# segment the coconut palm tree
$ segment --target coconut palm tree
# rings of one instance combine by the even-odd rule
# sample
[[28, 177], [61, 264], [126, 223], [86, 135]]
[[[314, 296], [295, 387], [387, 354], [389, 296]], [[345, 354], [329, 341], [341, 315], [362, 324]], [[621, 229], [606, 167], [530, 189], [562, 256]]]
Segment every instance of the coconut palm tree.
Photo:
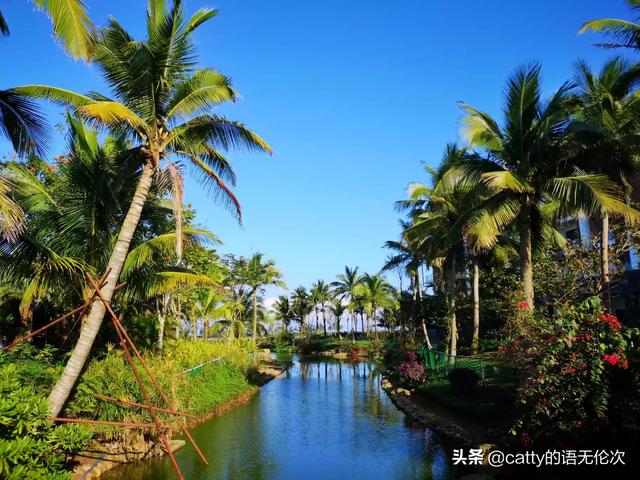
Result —
[[316, 314], [316, 321], [319, 322], [319, 317], [318, 313], [322, 313], [322, 317], [324, 336], [327, 337], [327, 330], [325, 312], [327, 304], [331, 301], [332, 297], [330, 286], [322, 280], [319, 280], [313, 284], [310, 291], [311, 300], [315, 306]]
[[[376, 338], [378, 338], [378, 320], [377, 315], [378, 309], [390, 308], [394, 304], [395, 298], [395, 289], [379, 274], [373, 275], [365, 274], [362, 282], [359, 286], [360, 294], [367, 313], [369, 322], [372, 322]], [[370, 328], [366, 329], [370, 332]]]
[[347, 310], [347, 306], [343, 302], [341, 298], [336, 298], [334, 297], [329, 305], [329, 308], [333, 315], [336, 320], [336, 331], [340, 339], [342, 339], [341, 330], [341, 319], [344, 314]]
[[357, 286], [361, 283], [362, 278], [358, 273], [358, 267], [351, 268], [347, 266], [345, 266], [343, 274], [337, 275], [337, 280], [331, 283], [330, 285], [333, 289], [334, 295], [338, 297], [341, 301], [346, 301], [347, 303], [351, 318], [352, 334], [353, 341], [355, 342], [356, 321], [355, 318], [355, 305], [354, 300], [357, 294]]
[[313, 305], [310, 299], [310, 297], [307, 291], [304, 287], [300, 286], [293, 291], [291, 297], [291, 307], [296, 319], [299, 321], [301, 334], [307, 337], [308, 333], [308, 325], [305, 319], [313, 311]]
[[[640, 25], [631, 21], [619, 19], [606, 18], [592, 20], [585, 22], [578, 32], [580, 34], [590, 31], [597, 32], [601, 32], [612, 37], [614, 41], [612, 42], [598, 43], [597, 45], [607, 48], [628, 48], [640, 50]], [[633, 11], [640, 11], [640, 0], [626, 0], [627, 4]]]
[[287, 288], [281, 279], [282, 275], [280, 271], [276, 268], [273, 260], [263, 260], [265, 255], [261, 253], [257, 253], [248, 259], [241, 258], [234, 266], [239, 284], [246, 285], [250, 288], [250, 294], [252, 301], [253, 320], [252, 333], [254, 342], [256, 341], [258, 332], [258, 292], [262, 290], [265, 286], [272, 285]]
[[605, 210], [633, 217], [633, 212], [623, 201], [621, 189], [603, 175], [589, 175], [575, 168], [580, 145], [567, 128], [575, 101], [571, 95], [574, 84], [564, 83], [545, 104], [541, 99], [540, 65], [534, 65], [519, 69], [508, 79], [505, 108], [505, 120], [502, 126], [487, 114], [466, 104], [460, 105], [465, 113], [466, 133], [470, 146], [482, 148], [488, 157], [484, 160], [483, 171], [468, 169], [469, 177], [486, 185], [489, 190], [488, 197], [466, 222], [465, 233], [474, 250], [478, 251], [492, 247], [497, 241], [500, 232], [515, 222], [519, 235], [519, 253], [523, 297], [530, 309], [534, 309], [534, 294], [532, 260], [533, 251], [543, 244], [544, 240], [560, 236], [553, 226], [554, 221], [567, 215]]
[[[640, 80], [640, 64], [631, 64], [618, 56], [606, 62], [598, 73], [594, 73], [586, 63], [581, 61], [577, 64], [575, 78], [578, 88], [577, 94], [579, 103], [574, 114], [574, 129], [586, 137], [585, 162], [584, 168], [590, 172], [604, 174], [618, 185], [622, 186], [625, 196], [629, 197], [632, 190], [631, 181], [637, 174], [639, 165], [637, 155], [640, 144], [640, 136], [638, 136], [640, 113], [640, 100], [637, 94], [636, 86]], [[604, 208], [601, 214], [601, 237], [600, 242], [601, 264], [601, 283], [605, 305], [610, 304], [609, 257], [609, 211]]]
[[[448, 349], [451, 355], [457, 355], [457, 311], [456, 300], [458, 293], [458, 274], [465, 271], [465, 265], [468, 259], [466, 240], [464, 234], [465, 221], [471, 211], [482, 201], [486, 188], [479, 182], [467, 181], [463, 170], [465, 165], [477, 162], [477, 158], [455, 144], [447, 145], [438, 169], [427, 168], [432, 186], [415, 182], [410, 185], [406, 203], [410, 210], [413, 223], [407, 227], [404, 233], [412, 249], [419, 252], [433, 268], [437, 268], [444, 271], [445, 282], [448, 288], [448, 332], [449, 338]], [[479, 324], [479, 288], [473, 288], [474, 296], [474, 322], [474, 332]], [[477, 286], [479, 271], [474, 261], [472, 285]]]
[[[389, 241], [385, 242], [384, 247], [392, 250], [396, 253], [390, 257], [385, 263], [382, 269], [383, 272], [400, 267], [404, 273], [411, 279], [411, 287], [413, 295], [415, 320], [419, 319], [428, 348], [431, 349], [432, 347], [428, 333], [426, 324], [422, 310], [422, 289], [420, 275], [420, 267], [424, 264], [424, 259], [420, 251], [416, 247], [416, 243], [409, 243], [403, 234], [401, 241]], [[406, 230], [407, 225], [402, 225]]]
[[[213, 70], [196, 68], [192, 35], [195, 30], [216, 14], [214, 9], [202, 9], [186, 20], [180, 2], [176, 1], [166, 10], [163, 0], [150, 0], [147, 17], [147, 38], [138, 42], [113, 18], [98, 34], [92, 53], [92, 60], [112, 90], [113, 99], [99, 94], [82, 95], [62, 88], [34, 85], [13, 89], [17, 94], [46, 99], [65, 105], [78, 115], [89, 119], [98, 125], [125, 134], [144, 158], [144, 162], [134, 196], [123, 222], [108, 263], [107, 283], [100, 293], [110, 301], [156, 172], [163, 162], [185, 162], [239, 217], [239, 203], [224, 181], [233, 182], [235, 177], [229, 163], [219, 150], [241, 147], [257, 151], [270, 152], [269, 146], [258, 136], [239, 123], [211, 113], [212, 108], [222, 103], [234, 101], [236, 96], [228, 78]], [[103, 319], [105, 308], [102, 302], [94, 302], [84, 322], [80, 337], [63, 373], [49, 396], [50, 411], [55, 416], [60, 412], [83, 367]]]
[[288, 332], [288, 328], [290, 323], [294, 316], [291, 303], [289, 299], [286, 295], [280, 295], [276, 300], [272, 306], [271, 309], [273, 312], [275, 320], [280, 321], [283, 326], [285, 332]]

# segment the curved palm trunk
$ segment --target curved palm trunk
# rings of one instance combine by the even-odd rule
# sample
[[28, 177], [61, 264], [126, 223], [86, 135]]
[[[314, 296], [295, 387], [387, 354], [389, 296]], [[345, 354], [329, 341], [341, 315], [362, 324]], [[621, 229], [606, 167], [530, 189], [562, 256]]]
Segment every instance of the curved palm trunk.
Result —
[[480, 303], [479, 280], [479, 268], [477, 259], [474, 257], [473, 262], [473, 332], [471, 348], [472, 354], [476, 354], [478, 351], [480, 316]]
[[603, 302], [606, 309], [610, 310], [611, 305], [610, 284], [609, 250], [609, 217], [608, 213], [604, 213], [602, 217], [601, 242], [600, 241], [601, 279], [601, 287]]
[[530, 310], [533, 311], [534, 307], [534, 293], [533, 280], [532, 257], [532, 240], [531, 227], [528, 207], [522, 207], [521, 216], [519, 223], [520, 245], [520, 249], [519, 254], [520, 258], [521, 278], [524, 299], [527, 303]]
[[253, 343], [256, 344], [257, 342], [257, 290], [255, 287], [252, 292], [253, 308], [253, 318], [252, 333]]
[[[69, 396], [84, 366], [101, 325], [105, 311], [105, 305], [100, 301], [94, 301], [87, 316], [82, 323], [79, 339], [69, 359], [61, 376], [56, 383], [48, 398], [49, 410], [50, 415], [54, 417], [58, 416]], [[132, 238], [140, 218], [142, 210], [152, 183], [155, 162], [148, 161], [145, 165], [140, 178], [129, 209], [125, 217], [116, 242], [107, 266], [109, 272], [106, 285], [101, 289], [101, 293], [107, 301], [111, 300], [119, 276], [127, 255]]]

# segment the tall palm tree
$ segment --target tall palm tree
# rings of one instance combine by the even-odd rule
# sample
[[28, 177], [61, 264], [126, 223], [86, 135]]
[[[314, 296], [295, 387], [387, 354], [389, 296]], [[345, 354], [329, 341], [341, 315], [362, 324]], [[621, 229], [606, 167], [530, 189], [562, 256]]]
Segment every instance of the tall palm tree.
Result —
[[466, 115], [467, 136], [470, 146], [482, 148], [487, 154], [482, 171], [474, 170], [468, 176], [486, 185], [489, 190], [488, 198], [467, 222], [466, 234], [475, 250], [487, 249], [496, 244], [500, 232], [513, 223], [517, 225], [520, 245], [519, 252], [523, 297], [530, 309], [534, 309], [534, 294], [532, 260], [533, 251], [547, 239], [560, 236], [553, 226], [554, 220], [572, 214], [607, 210], [632, 217], [632, 212], [623, 201], [621, 189], [603, 175], [588, 175], [574, 168], [579, 147], [567, 128], [574, 101], [571, 95], [574, 84], [564, 83], [545, 104], [541, 99], [540, 66], [535, 64], [524, 68], [518, 68], [508, 80], [504, 110], [505, 120], [502, 126], [487, 114], [466, 104], [461, 105]]
[[310, 297], [307, 291], [304, 287], [300, 286], [293, 291], [291, 297], [291, 304], [292, 310], [300, 325], [301, 334], [304, 336], [308, 336], [308, 325], [305, 319], [310, 314], [313, 309], [313, 305], [310, 299]]
[[[479, 205], [483, 198], [485, 187], [480, 183], [467, 180], [463, 174], [465, 165], [477, 162], [477, 158], [455, 144], [447, 145], [438, 169], [427, 168], [432, 186], [416, 183], [410, 184], [407, 204], [410, 208], [413, 223], [405, 231], [405, 235], [414, 250], [419, 251], [432, 267], [443, 270], [445, 282], [448, 288], [448, 330], [449, 340], [447, 349], [451, 355], [456, 355], [458, 333], [457, 318], [458, 274], [463, 271], [468, 258], [464, 227], [470, 211]], [[474, 296], [474, 332], [479, 329], [479, 288], [472, 288]], [[474, 287], [478, 286], [479, 270], [474, 263], [472, 267], [473, 276], [472, 283]], [[477, 338], [471, 342], [477, 342]]]
[[343, 274], [337, 275], [337, 280], [330, 284], [333, 289], [335, 295], [339, 297], [340, 299], [348, 302], [348, 308], [350, 313], [352, 330], [352, 338], [355, 343], [355, 332], [356, 328], [355, 311], [355, 306], [354, 301], [357, 294], [357, 286], [361, 283], [362, 278], [358, 273], [358, 267], [351, 268], [347, 266], [345, 266]]
[[[269, 146], [258, 136], [238, 123], [210, 113], [212, 108], [222, 103], [235, 101], [235, 93], [228, 78], [213, 70], [196, 68], [192, 32], [216, 14], [214, 9], [201, 9], [186, 21], [179, 1], [175, 1], [168, 10], [162, 0], [150, 0], [147, 15], [147, 39], [138, 42], [113, 18], [98, 34], [92, 50], [92, 59], [113, 91], [113, 99], [99, 94], [83, 95], [56, 87], [33, 85], [14, 89], [18, 94], [47, 99], [62, 104], [99, 125], [126, 134], [145, 159], [132, 202], [123, 222], [108, 264], [107, 285], [100, 291], [107, 301], [111, 298], [154, 177], [162, 162], [186, 162], [234, 212], [240, 215], [239, 204], [224, 181], [235, 181], [230, 164], [218, 150], [242, 147], [257, 151], [270, 152]], [[103, 319], [105, 308], [101, 302], [94, 302], [83, 325], [80, 337], [63, 373], [49, 396], [50, 411], [54, 416], [59, 413], [80, 374]]]
[[334, 297], [329, 305], [329, 308], [333, 315], [336, 321], [336, 331], [340, 339], [342, 339], [341, 328], [341, 319], [344, 314], [347, 310], [347, 306], [343, 303], [342, 299]]
[[276, 300], [272, 306], [271, 309], [273, 312], [275, 320], [280, 321], [282, 325], [285, 332], [288, 332], [288, 328], [291, 321], [294, 316], [294, 314], [291, 303], [289, 299], [286, 295], [280, 295]]
[[332, 297], [330, 286], [322, 280], [319, 280], [313, 284], [310, 291], [311, 298], [316, 310], [316, 321], [319, 320], [318, 312], [322, 313], [322, 317], [324, 336], [327, 337], [327, 330], [325, 312], [327, 303], [331, 301]]
[[383, 272], [395, 268], [400, 267], [411, 280], [411, 287], [413, 296], [415, 321], [419, 319], [428, 349], [432, 348], [424, 316], [422, 310], [422, 289], [420, 275], [420, 268], [425, 260], [420, 251], [416, 248], [416, 244], [408, 242], [404, 235], [401, 241], [386, 241], [384, 247], [392, 250], [396, 253], [390, 257], [385, 263], [382, 269]]
[[[594, 73], [588, 65], [582, 61], [577, 64], [575, 78], [578, 88], [577, 94], [579, 103], [574, 114], [574, 129], [585, 136], [587, 147], [585, 151], [585, 169], [591, 172], [604, 174], [621, 187], [628, 198], [632, 190], [631, 181], [638, 171], [639, 164], [637, 154], [640, 143], [638, 132], [640, 125], [640, 99], [635, 88], [640, 80], [640, 64], [633, 65], [618, 56], [606, 62], [598, 73]], [[610, 304], [609, 257], [609, 211], [604, 208], [601, 214], [601, 237], [600, 242], [601, 264], [601, 284], [605, 306]]]
[[389, 308], [394, 305], [395, 292], [392, 286], [386, 281], [382, 275], [378, 274], [375, 275], [365, 274], [359, 288], [361, 296], [367, 311], [369, 321], [372, 322], [376, 338], [378, 338], [378, 320], [377, 315], [378, 309], [384, 309]]
[[[583, 24], [578, 33], [581, 34], [588, 31], [601, 32], [612, 37], [615, 41], [611, 42], [600, 43], [597, 45], [607, 48], [628, 48], [640, 50], [640, 25], [631, 21], [619, 19], [606, 18], [591, 20]], [[632, 10], [636, 11], [640, 10], [640, 0], [626, 0], [627, 4]]]
[[252, 301], [253, 320], [252, 333], [254, 342], [256, 341], [258, 332], [258, 292], [268, 285], [273, 285], [285, 288], [287, 287], [281, 279], [282, 275], [280, 271], [276, 268], [273, 260], [263, 260], [265, 254], [257, 253], [248, 259], [240, 259], [236, 266], [238, 273], [240, 283], [246, 285], [250, 288], [250, 293]]

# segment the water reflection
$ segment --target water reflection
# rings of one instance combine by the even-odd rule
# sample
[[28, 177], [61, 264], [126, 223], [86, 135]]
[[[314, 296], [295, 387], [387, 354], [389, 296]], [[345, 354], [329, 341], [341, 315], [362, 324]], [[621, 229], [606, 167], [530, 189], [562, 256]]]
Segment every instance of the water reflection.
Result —
[[[374, 363], [344, 363], [326, 360], [302, 360], [295, 358], [290, 369], [282, 376], [263, 387], [262, 391], [247, 404], [196, 428], [191, 432], [211, 464], [204, 466], [190, 447], [183, 448], [176, 455], [186, 479], [350, 479], [449, 479], [449, 455], [431, 431], [411, 424], [394, 406], [381, 388], [381, 374]], [[133, 480], [175, 478], [168, 457], [123, 467], [108, 473], [104, 478]]]

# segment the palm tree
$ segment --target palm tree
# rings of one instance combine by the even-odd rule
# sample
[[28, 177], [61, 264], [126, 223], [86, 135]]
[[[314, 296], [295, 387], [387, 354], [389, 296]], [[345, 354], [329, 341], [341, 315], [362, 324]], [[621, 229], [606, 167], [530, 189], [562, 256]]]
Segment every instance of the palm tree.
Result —
[[288, 328], [291, 321], [294, 316], [291, 303], [289, 299], [286, 295], [280, 295], [274, 303], [271, 308], [274, 314], [275, 319], [281, 322], [283, 326], [285, 332], [288, 332]]
[[310, 299], [310, 297], [307, 291], [304, 287], [300, 286], [293, 291], [291, 297], [291, 305], [292, 311], [299, 322], [301, 334], [304, 336], [308, 336], [308, 326], [305, 320], [306, 316], [310, 314], [313, 309], [313, 305]]
[[[603, 174], [623, 188], [625, 195], [629, 197], [632, 190], [631, 181], [638, 171], [637, 153], [639, 145], [638, 131], [640, 114], [640, 102], [635, 88], [640, 78], [640, 65], [632, 65], [624, 59], [617, 57], [607, 61], [598, 74], [594, 73], [586, 63], [581, 61], [577, 65], [575, 78], [578, 88], [579, 104], [575, 112], [574, 129], [586, 137], [588, 147], [585, 151], [585, 168], [589, 171]], [[601, 284], [605, 306], [610, 304], [609, 258], [609, 211], [604, 208], [601, 214], [601, 237], [600, 242], [601, 264]]]
[[[82, 95], [60, 88], [36, 85], [17, 88], [11, 91], [36, 98], [45, 98], [69, 107], [78, 115], [90, 119], [98, 125], [126, 134], [144, 157], [144, 163], [132, 202], [123, 222], [108, 263], [107, 283], [100, 293], [110, 301], [154, 177], [162, 162], [173, 158], [180, 162], [187, 162], [230, 208], [240, 216], [239, 204], [224, 181], [235, 181], [230, 164], [218, 150], [242, 147], [257, 151], [270, 152], [269, 146], [258, 136], [238, 123], [209, 113], [214, 106], [235, 100], [235, 93], [228, 78], [213, 70], [196, 68], [192, 32], [215, 15], [215, 10], [201, 9], [186, 21], [179, 1], [174, 2], [169, 10], [165, 9], [163, 0], [150, 0], [147, 18], [147, 40], [135, 41], [114, 18], [98, 34], [92, 53], [92, 59], [113, 91], [114, 99], [98, 94]], [[103, 319], [105, 308], [102, 302], [94, 302], [83, 325], [80, 337], [63, 373], [49, 396], [50, 411], [55, 416], [60, 412], [82, 369]]]
[[237, 273], [240, 283], [249, 287], [252, 301], [253, 319], [252, 333], [254, 342], [256, 341], [258, 332], [257, 330], [258, 324], [258, 292], [268, 285], [273, 285], [285, 288], [287, 287], [281, 279], [282, 275], [276, 267], [273, 260], [263, 260], [265, 254], [257, 253], [248, 259], [241, 259], [236, 265]]
[[382, 269], [383, 272], [392, 269], [400, 267], [404, 273], [411, 279], [411, 287], [413, 295], [415, 320], [419, 319], [428, 349], [432, 348], [424, 316], [422, 312], [422, 289], [420, 277], [420, 268], [424, 261], [420, 252], [415, 246], [415, 244], [409, 243], [403, 234], [401, 241], [386, 241], [384, 247], [392, 250], [396, 253], [390, 257], [385, 263]]
[[[485, 188], [481, 183], [467, 181], [461, 172], [465, 165], [476, 162], [477, 158], [455, 144], [448, 144], [445, 149], [442, 160], [437, 170], [427, 167], [433, 187], [424, 184], [414, 183], [410, 185], [406, 204], [410, 207], [413, 224], [405, 230], [405, 236], [414, 251], [419, 251], [431, 266], [444, 271], [445, 282], [448, 287], [448, 329], [449, 341], [447, 349], [451, 355], [457, 355], [457, 339], [458, 333], [456, 300], [458, 293], [458, 273], [464, 270], [464, 266], [468, 258], [464, 232], [465, 221], [469, 214], [482, 200]], [[479, 330], [479, 288], [472, 288], [474, 296], [474, 333]], [[474, 260], [472, 285], [478, 287], [479, 271]], [[471, 344], [478, 342], [475, 337]]]
[[[581, 34], [588, 31], [601, 32], [611, 36], [615, 41], [611, 43], [600, 43], [597, 45], [607, 48], [628, 48], [640, 50], [640, 24], [626, 20], [605, 18], [587, 21], [580, 29], [578, 33]], [[640, 0], [626, 0], [629, 7], [635, 11], [640, 10]]]
[[554, 220], [572, 214], [606, 210], [631, 216], [630, 209], [624, 204], [620, 188], [603, 175], [588, 175], [574, 167], [580, 147], [567, 128], [574, 102], [570, 94], [574, 86], [570, 83], [563, 84], [545, 104], [542, 100], [540, 90], [540, 65], [533, 65], [515, 71], [508, 81], [504, 123], [502, 127], [490, 116], [466, 104], [461, 105], [466, 115], [467, 135], [470, 146], [481, 147], [487, 154], [482, 170], [468, 169], [468, 178], [482, 183], [489, 188], [488, 197], [466, 222], [465, 233], [475, 252], [493, 247], [497, 241], [499, 233], [513, 223], [517, 224], [520, 245], [519, 252], [522, 288], [524, 299], [530, 309], [534, 309], [534, 296], [532, 254], [546, 240], [560, 237], [553, 227]]
[[322, 280], [318, 280], [312, 287], [310, 291], [311, 300], [315, 306], [316, 314], [316, 321], [319, 321], [318, 308], [322, 314], [323, 328], [325, 338], [327, 335], [327, 330], [325, 312], [326, 305], [332, 298], [332, 297], [329, 285]]
[[[380, 274], [372, 275], [366, 273], [359, 287], [361, 297], [366, 309], [368, 315], [369, 321], [373, 323], [376, 338], [378, 338], [377, 317], [377, 312], [379, 308], [385, 309], [390, 307], [394, 304], [395, 292], [392, 286]], [[370, 332], [370, 327], [366, 329]]]
[[336, 331], [340, 339], [342, 339], [341, 330], [341, 319], [343, 315], [346, 311], [347, 307], [340, 298], [333, 298], [331, 304], [330, 302], [329, 308], [336, 320]]
[[344, 301], [348, 301], [348, 308], [350, 312], [352, 331], [352, 338], [355, 343], [355, 334], [356, 326], [354, 301], [357, 294], [357, 286], [361, 283], [362, 278], [358, 273], [358, 267], [351, 268], [345, 265], [344, 273], [337, 275], [337, 280], [330, 284], [333, 289], [334, 294]]

